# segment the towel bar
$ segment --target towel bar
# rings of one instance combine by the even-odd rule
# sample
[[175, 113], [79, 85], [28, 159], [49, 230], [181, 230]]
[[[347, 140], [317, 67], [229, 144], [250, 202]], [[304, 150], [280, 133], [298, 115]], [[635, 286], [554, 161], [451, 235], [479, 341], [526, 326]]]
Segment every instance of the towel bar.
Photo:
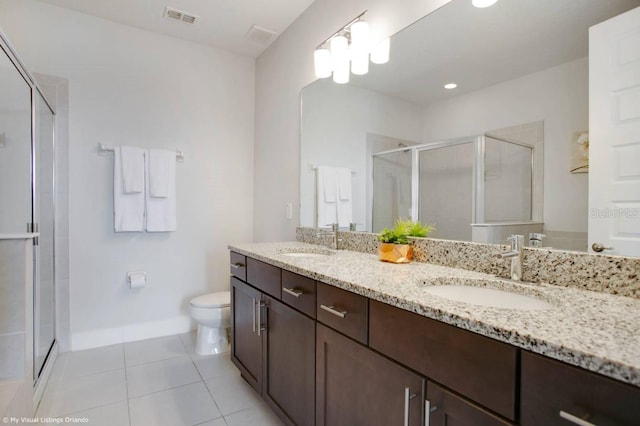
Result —
[[[98, 152], [102, 154], [106, 154], [108, 152], [114, 152], [114, 147], [105, 145], [99, 142], [98, 147]], [[176, 158], [179, 162], [184, 160], [184, 155], [183, 151], [177, 150], [176, 151]]]

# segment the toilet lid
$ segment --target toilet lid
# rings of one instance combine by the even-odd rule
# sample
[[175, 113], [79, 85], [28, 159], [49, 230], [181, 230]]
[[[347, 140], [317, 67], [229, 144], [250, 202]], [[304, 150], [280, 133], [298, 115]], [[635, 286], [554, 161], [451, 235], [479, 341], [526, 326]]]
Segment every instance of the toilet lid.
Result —
[[230, 291], [223, 291], [219, 292], [210, 293], [193, 298], [190, 302], [191, 305], [197, 307], [226, 307], [230, 306]]

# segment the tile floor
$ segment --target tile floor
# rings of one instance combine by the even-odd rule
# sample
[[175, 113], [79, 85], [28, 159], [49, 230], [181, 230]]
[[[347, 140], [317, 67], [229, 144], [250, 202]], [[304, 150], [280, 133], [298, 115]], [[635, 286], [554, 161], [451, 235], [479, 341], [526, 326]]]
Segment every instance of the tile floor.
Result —
[[241, 378], [238, 371], [230, 361], [228, 353], [204, 357], [194, 353], [195, 333], [189, 333], [81, 351], [60, 354], [36, 415], [41, 418], [59, 418], [72, 417], [89, 419], [84, 423], [93, 426], [195, 426], [258, 426], [283, 425], [280, 421], [264, 403], [253, 389]]

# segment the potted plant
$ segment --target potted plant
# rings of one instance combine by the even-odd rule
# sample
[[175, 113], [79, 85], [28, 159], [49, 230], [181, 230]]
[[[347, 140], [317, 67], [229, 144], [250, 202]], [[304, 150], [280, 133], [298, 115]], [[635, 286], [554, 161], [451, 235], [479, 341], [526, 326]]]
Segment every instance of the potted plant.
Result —
[[410, 220], [398, 220], [395, 224], [393, 229], [385, 228], [377, 238], [381, 243], [378, 250], [379, 258], [382, 261], [397, 263], [409, 263], [413, 258], [413, 249], [408, 237], [426, 237], [434, 228], [428, 225], [423, 225], [419, 222], [414, 222]]

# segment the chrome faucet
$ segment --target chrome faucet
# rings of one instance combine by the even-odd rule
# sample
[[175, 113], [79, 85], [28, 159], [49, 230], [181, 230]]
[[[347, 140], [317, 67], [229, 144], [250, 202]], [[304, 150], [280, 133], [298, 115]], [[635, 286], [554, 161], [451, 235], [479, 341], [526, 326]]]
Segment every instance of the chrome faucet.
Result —
[[511, 261], [510, 276], [512, 280], [520, 281], [522, 277], [524, 235], [512, 235], [506, 239], [511, 241], [511, 250], [500, 254], [501, 258], [505, 259], [510, 257]]
[[326, 236], [332, 236], [333, 238], [333, 249], [338, 250], [339, 248], [339, 242], [343, 240], [339, 238], [338, 239], [338, 235], [339, 225], [336, 223], [334, 223], [330, 225], [331, 227], [331, 231], [325, 230], [319, 230], [319, 231], [316, 235], [318, 238]]

